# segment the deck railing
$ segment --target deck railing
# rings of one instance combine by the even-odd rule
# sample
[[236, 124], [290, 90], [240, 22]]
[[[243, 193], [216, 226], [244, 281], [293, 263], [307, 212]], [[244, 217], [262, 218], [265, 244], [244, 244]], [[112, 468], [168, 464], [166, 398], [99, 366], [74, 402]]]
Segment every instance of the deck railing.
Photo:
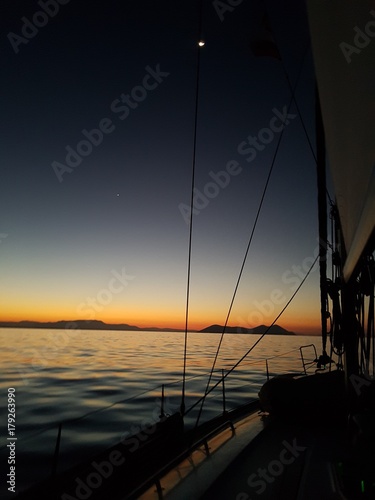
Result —
[[[270, 369], [274, 360], [300, 351], [300, 362], [303, 368], [297, 369], [297, 360], [293, 372], [297, 375], [306, 375], [312, 367], [317, 356], [314, 344], [309, 345], [257, 361], [244, 361], [241, 366], [241, 370], [230, 372], [230, 377], [227, 377], [230, 368], [215, 369], [212, 386], [206, 397], [207, 401], [206, 406], [215, 401], [218, 414], [227, 412], [230, 408], [230, 400], [234, 401], [233, 392], [242, 393], [242, 397], [249, 392], [249, 382], [253, 380], [253, 399], [246, 399], [249, 401], [257, 399], [254, 392], [256, 385], [254, 381], [257, 375], [260, 386], [271, 377], [280, 373]], [[120, 405], [126, 405], [140, 397], [149, 397], [150, 401], [158, 394], [160, 398], [160, 405], [156, 413], [159, 420], [167, 417], [169, 408], [167, 403], [168, 393], [176, 392], [175, 387], [181, 384], [181, 380], [175, 380], [144, 391], [131, 397], [112, 403], [104, 408], [96, 409], [78, 418], [57, 422], [39, 429], [35, 432], [22, 436], [22, 444], [44, 434], [48, 436], [55, 428], [55, 445], [51, 444], [50, 459], [46, 460], [50, 465], [50, 472], [46, 471], [46, 477], [42, 478], [32, 478], [37, 482], [48, 477], [64, 470], [61, 461], [61, 450], [64, 439], [64, 431], [73, 424]], [[195, 381], [200, 378], [205, 382], [208, 374], [198, 374], [186, 378], [187, 383]], [[201, 402], [203, 398], [199, 398], [186, 412], [187, 415]], [[97, 450], [96, 453], [109, 447], [112, 443], [108, 443]], [[310, 349], [310, 355], [306, 354], [306, 349]], [[228, 394], [232, 394], [232, 398], [228, 398]], [[6, 449], [6, 444], [0, 450]], [[31, 444], [30, 450], [35, 449]]]

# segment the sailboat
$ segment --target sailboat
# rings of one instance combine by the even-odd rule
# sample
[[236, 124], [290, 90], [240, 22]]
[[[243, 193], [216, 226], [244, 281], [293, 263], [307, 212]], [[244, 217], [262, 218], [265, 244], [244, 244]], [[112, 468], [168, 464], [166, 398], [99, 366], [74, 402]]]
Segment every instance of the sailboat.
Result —
[[[315, 359], [316, 373], [301, 377], [276, 377], [266, 382], [259, 394], [259, 400], [230, 411], [224, 410], [221, 416], [184, 432], [184, 403], [178, 413], [168, 416], [161, 410], [160, 421], [152, 437], [133, 450], [137, 434], [72, 469], [18, 495], [19, 499], [130, 499], [134, 498], [203, 499], [230, 499], [243, 500], [257, 497], [275, 499], [367, 499], [375, 497], [374, 371], [375, 367], [374, 330], [374, 241], [375, 187], [373, 126], [375, 122], [375, 41], [375, 5], [373, 1], [307, 0], [317, 86], [317, 155], [319, 198], [322, 338], [322, 354]], [[335, 198], [329, 210], [333, 226], [331, 242], [335, 280], [328, 280], [325, 274], [327, 247], [325, 165], [327, 156], [335, 188]], [[212, 388], [208, 384], [206, 392], [198, 404], [202, 404]], [[332, 353], [338, 355], [338, 363], [332, 363]]]

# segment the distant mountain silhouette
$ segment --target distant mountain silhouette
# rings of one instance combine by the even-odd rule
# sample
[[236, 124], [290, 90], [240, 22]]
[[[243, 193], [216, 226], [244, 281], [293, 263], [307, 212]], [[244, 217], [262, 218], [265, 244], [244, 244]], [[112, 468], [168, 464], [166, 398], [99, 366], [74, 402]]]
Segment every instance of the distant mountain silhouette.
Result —
[[41, 322], [31, 321], [9, 322], [0, 322], [0, 327], [17, 328], [53, 329], [71, 329], [94, 330], [109, 330], [132, 331], [183, 331], [181, 330], [155, 327], [141, 328], [136, 326], [123, 323], [117, 324], [109, 324], [99, 320], [72, 320], [70, 321], [62, 320], [55, 322]]
[[[225, 327], [225, 332], [229, 334], [243, 333], [250, 334], [262, 334], [266, 332], [268, 328], [266, 325], [261, 325], [250, 329], [239, 326], [229, 327]], [[266, 334], [277, 335], [295, 335], [295, 333], [287, 330], [277, 325], [273, 325]], [[201, 333], [222, 333], [224, 326], [215, 324], [198, 331]]]
[[[24, 321], [16, 322], [0, 322], [0, 327], [15, 328], [53, 329], [70, 329], [93, 330], [107, 330], [130, 331], [165, 331], [169, 332], [178, 331], [185, 331], [178, 329], [151, 327], [143, 328], [125, 323], [115, 324], [111, 324], [98, 320], [60, 320], [62, 321], [50, 322]], [[269, 328], [265, 325], [261, 325], [251, 329], [239, 326], [229, 327], [225, 329], [226, 333], [231, 334], [241, 333], [250, 334], [262, 334]], [[276, 335], [295, 335], [295, 333], [287, 330], [277, 325], [273, 325], [267, 334]], [[199, 331], [199, 333], [221, 333], [224, 327], [222, 325], [214, 324]]]

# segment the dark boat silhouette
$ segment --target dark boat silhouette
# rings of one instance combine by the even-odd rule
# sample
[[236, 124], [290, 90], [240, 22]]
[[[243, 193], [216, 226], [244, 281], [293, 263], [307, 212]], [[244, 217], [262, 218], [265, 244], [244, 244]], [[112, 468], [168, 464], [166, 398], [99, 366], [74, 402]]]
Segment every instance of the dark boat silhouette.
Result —
[[[221, 415], [188, 431], [184, 430], [185, 405], [178, 413], [168, 416], [162, 410], [155, 431], [147, 438], [134, 435], [60, 475], [54, 474], [59, 452], [59, 436], [56, 445], [55, 457], [51, 458], [52, 478], [19, 494], [16, 498], [41, 500], [154, 498], [183, 499], [230, 499], [242, 500], [259, 497], [263, 499], [375, 499], [375, 446], [374, 337], [374, 250], [375, 178], [374, 172], [375, 76], [375, 18], [373, 2], [307, 0], [317, 84], [317, 161], [319, 200], [322, 319], [323, 352], [307, 367], [301, 349], [303, 374], [270, 378], [260, 390], [259, 400], [229, 411], [224, 408]], [[325, 167], [326, 149], [335, 188], [335, 198], [330, 211], [333, 224], [333, 263], [336, 280], [328, 281], [325, 274], [327, 248]], [[271, 55], [272, 41], [261, 47], [263, 55]], [[197, 404], [203, 404], [210, 387]], [[258, 332], [265, 336], [272, 326]], [[337, 354], [338, 362], [332, 363], [333, 354]], [[232, 330], [223, 325], [223, 334]]]

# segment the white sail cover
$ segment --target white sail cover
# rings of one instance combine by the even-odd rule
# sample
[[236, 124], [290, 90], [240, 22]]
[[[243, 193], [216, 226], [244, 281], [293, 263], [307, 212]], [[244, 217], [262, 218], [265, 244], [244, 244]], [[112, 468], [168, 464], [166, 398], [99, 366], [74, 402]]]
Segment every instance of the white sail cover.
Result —
[[374, 230], [375, 212], [375, 175], [374, 171], [375, 159], [375, 0], [307, 0], [308, 11], [315, 67], [324, 124], [326, 144], [347, 255], [344, 267], [344, 279], [349, 279], [368, 240]]

